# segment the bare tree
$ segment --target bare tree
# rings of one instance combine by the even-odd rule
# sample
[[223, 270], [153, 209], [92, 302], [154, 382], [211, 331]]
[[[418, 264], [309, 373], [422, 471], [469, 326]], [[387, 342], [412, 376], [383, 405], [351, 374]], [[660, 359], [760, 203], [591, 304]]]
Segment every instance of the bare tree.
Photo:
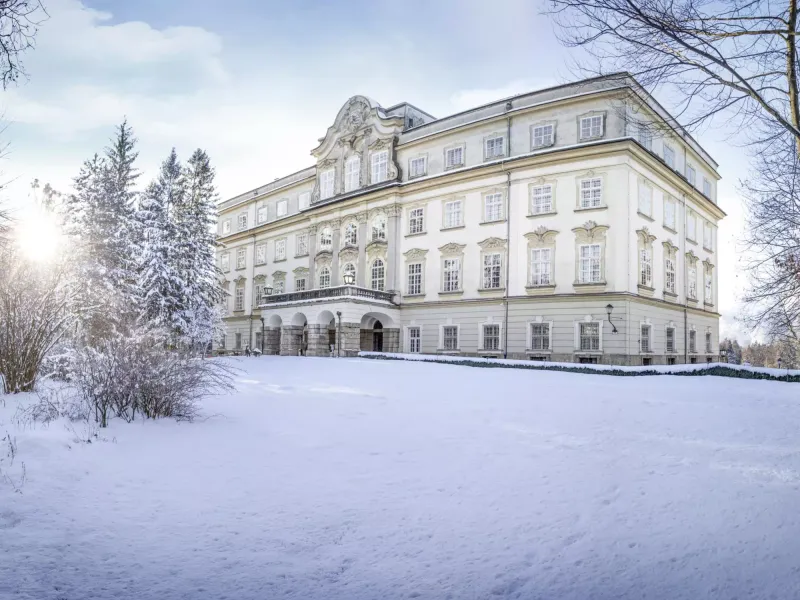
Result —
[[46, 16], [45, 9], [40, 0], [0, 0], [0, 80], [4, 89], [26, 75], [21, 58], [23, 53], [34, 47], [34, 42], [39, 26]]
[[746, 259], [751, 285], [743, 299], [747, 304], [745, 324], [763, 328], [771, 338], [797, 337], [800, 332], [800, 92], [797, 39], [799, 0], [777, 3], [764, 0], [549, 0], [550, 11], [559, 25], [560, 39], [566, 44], [584, 49], [582, 69], [592, 74], [628, 70], [649, 92], [659, 92], [672, 106], [673, 112], [690, 130], [723, 118], [730, 137], [749, 149], [753, 161], [750, 176], [739, 184], [748, 209], [748, 229], [744, 239], [748, 249]]
[[719, 115], [729, 124], [754, 128], [752, 142], [765, 142], [783, 134], [791, 136], [800, 148], [800, 92], [796, 38], [798, 19], [798, 0], [789, 0], [786, 4], [755, 0], [549, 0], [550, 11], [559, 26], [559, 37], [565, 45], [584, 48], [587, 60], [580, 68], [595, 75], [628, 70], [648, 91], [660, 90], [673, 104], [673, 113], [689, 130]]
[[70, 332], [77, 313], [73, 304], [74, 291], [69, 279], [69, 262], [64, 260], [54, 264], [43, 265], [32, 263], [21, 256], [13, 244], [0, 249], [0, 379], [4, 393], [32, 391], [40, 373], [42, 362], [50, 351]]

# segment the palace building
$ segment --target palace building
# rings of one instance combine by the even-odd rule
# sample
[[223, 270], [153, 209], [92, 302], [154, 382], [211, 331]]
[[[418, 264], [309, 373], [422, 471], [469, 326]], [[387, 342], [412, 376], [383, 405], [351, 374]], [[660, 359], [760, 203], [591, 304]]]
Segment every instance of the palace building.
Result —
[[725, 214], [717, 205], [718, 164], [629, 74], [617, 74], [522, 94], [439, 119], [406, 102], [385, 108], [365, 96], [353, 96], [340, 110], [312, 154], [316, 164], [219, 204], [218, 257], [228, 295], [220, 352], [259, 347], [269, 354], [353, 355], [360, 350], [516, 358], [538, 360], [641, 365], [710, 361], [718, 356], [717, 227]]

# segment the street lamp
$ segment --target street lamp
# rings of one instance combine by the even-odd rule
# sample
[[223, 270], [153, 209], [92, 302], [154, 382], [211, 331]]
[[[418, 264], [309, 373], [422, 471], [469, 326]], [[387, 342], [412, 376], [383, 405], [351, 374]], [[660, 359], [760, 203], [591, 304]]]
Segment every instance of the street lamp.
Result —
[[343, 276], [343, 280], [345, 285], [354, 285], [355, 281], [355, 277], [354, 273], [350, 272], [346, 272]]
[[782, 361], [781, 357], [778, 357], [777, 360], [778, 369], [781, 369], [782, 365]]
[[611, 316], [613, 311], [613, 305], [609, 303], [606, 307], [606, 311], [608, 316], [608, 321], [612, 326], [612, 334], [614, 334], [618, 333], [618, 332], [614, 324], [613, 324]]
[[262, 299], [263, 300], [267, 298], [265, 297], [272, 295], [273, 291], [272, 287], [268, 285], [264, 285], [266, 286], [263, 288]]
[[263, 357], [264, 352], [264, 348], [265, 326], [265, 319], [262, 317], [260, 317], [261, 325], [261, 345], [260, 350]]
[[727, 364], [728, 363], [727, 356], [727, 350], [725, 349], [720, 349], [719, 353], [722, 360], [720, 361]]
[[[342, 314], [341, 311], [337, 311], [336, 314], [338, 319], [337, 344], [337, 357], [341, 357], [341, 318]], [[347, 275], [344, 277], [347, 278]]]

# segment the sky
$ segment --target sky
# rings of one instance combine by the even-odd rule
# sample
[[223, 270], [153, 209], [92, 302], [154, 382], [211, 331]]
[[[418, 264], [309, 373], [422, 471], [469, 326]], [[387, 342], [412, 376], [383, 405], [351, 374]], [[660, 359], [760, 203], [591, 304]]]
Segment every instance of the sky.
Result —
[[[381, 0], [334, 2], [327, 0], [195, 0], [186, 3], [157, 0], [43, 0], [49, 17], [41, 23], [35, 49], [23, 58], [29, 79], [0, 94], [6, 127], [1, 139], [10, 146], [0, 166], [6, 202], [23, 213], [29, 203], [33, 178], [66, 192], [84, 160], [101, 151], [122, 119], [127, 118], [139, 140], [140, 164], [146, 182], [173, 146], [186, 159], [197, 146], [207, 150], [216, 168], [220, 197], [232, 196], [313, 164], [310, 152], [348, 98], [359, 93], [388, 106], [405, 100], [438, 117], [504, 97], [577, 78], [570, 66], [580, 56], [558, 44], [551, 19], [541, 13], [543, 5], [534, 0], [406, 0], [402, 3]], [[731, 143], [730, 132], [710, 127], [695, 135], [720, 165], [719, 205], [728, 213], [719, 230], [721, 331], [745, 341], [748, 335], [735, 319], [745, 282], [737, 267], [743, 215], [736, 183], [747, 171], [746, 152]]]

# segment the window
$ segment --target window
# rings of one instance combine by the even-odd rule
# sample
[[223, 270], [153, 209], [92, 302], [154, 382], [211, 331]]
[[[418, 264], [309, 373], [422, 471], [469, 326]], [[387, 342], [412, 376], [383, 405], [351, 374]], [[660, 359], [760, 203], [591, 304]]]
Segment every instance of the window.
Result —
[[304, 277], [299, 277], [295, 279], [295, 291], [304, 291], [306, 288], [306, 278]]
[[580, 139], [582, 140], [601, 137], [603, 134], [603, 115], [596, 115], [589, 117], [584, 117], [580, 119]]
[[653, 188], [645, 182], [639, 182], [638, 191], [638, 212], [647, 216], [651, 216], [652, 210], [652, 206]]
[[704, 275], [704, 302], [709, 305], [713, 303], [713, 280], [711, 270], [707, 269]]
[[220, 259], [221, 269], [224, 272], [228, 272], [230, 269], [230, 257], [229, 253], [225, 252], [220, 255]]
[[245, 289], [244, 285], [237, 284], [235, 290], [235, 295], [234, 310], [239, 311], [244, 311], [244, 295]]
[[444, 260], [443, 277], [443, 291], [446, 292], [460, 291], [460, 258], [449, 258]]
[[236, 269], [242, 269], [246, 267], [246, 249], [244, 248], [237, 249], [236, 262]]
[[225, 349], [226, 345], [226, 336], [224, 334], [221, 336], [219, 348]]
[[347, 263], [344, 267], [342, 272], [343, 274], [343, 283], [347, 277], [347, 276], [351, 276], [353, 281], [355, 281], [356, 275], [356, 270], [355, 266], [351, 263]]
[[231, 222], [230, 220], [226, 220], [222, 222], [222, 234], [225, 235], [230, 234], [231, 230]]
[[712, 194], [711, 186], [711, 182], [706, 178], [704, 176], [703, 181], [703, 194], [710, 199]]
[[531, 323], [531, 350], [550, 350], [550, 323]]
[[705, 350], [706, 354], [711, 354], [712, 352], [712, 335], [710, 332], [706, 332], [705, 337]]
[[502, 261], [500, 253], [492, 253], [483, 255], [483, 289], [497, 289], [501, 287], [501, 263]]
[[276, 294], [281, 294], [285, 293], [285, 280], [283, 279], [279, 279], [274, 281], [274, 286], [273, 293]]
[[384, 181], [388, 179], [388, 151], [384, 151], [373, 153], [371, 157], [371, 183], [376, 184]]
[[488, 159], [504, 156], [504, 137], [500, 136], [485, 139], [485, 158]]
[[487, 194], [484, 198], [484, 222], [490, 222], [502, 220], [502, 193], [493, 193], [491, 194]]
[[445, 157], [445, 168], [451, 168], [464, 165], [463, 155], [464, 149], [462, 145], [458, 147], [446, 150]]
[[275, 261], [280, 261], [286, 259], [286, 238], [283, 239], [275, 240], [275, 249], [274, 247], [275, 255]]
[[535, 126], [533, 129], [533, 140], [532, 144], [533, 148], [539, 148], [553, 145], [554, 141], [554, 126], [552, 124], [548, 125]]
[[378, 216], [373, 220], [372, 227], [372, 234], [371, 239], [374, 241], [378, 240], [386, 241], [387, 231], [387, 222], [385, 216]]
[[664, 205], [664, 225], [671, 230], [676, 231], [676, 204], [674, 199], [670, 198], [665, 198]]
[[456, 200], [445, 203], [444, 228], [448, 228], [457, 227], [463, 225], [462, 200]]
[[334, 195], [335, 169], [330, 169], [320, 173], [319, 179], [320, 191], [320, 199], [326, 199], [331, 197]]
[[277, 202], [277, 207], [276, 212], [278, 217], [282, 217], [288, 215], [288, 200], [284, 199]]
[[645, 123], [641, 123], [638, 127], [638, 139], [641, 145], [648, 150], [652, 151], [652, 132], [649, 126]]
[[373, 263], [371, 271], [371, 288], [374, 290], [383, 291], [385, 288], [385, 266], [382, 259], [378, 258]]
[[675, 260], [668, 256], [665, 260], [665, 287], [667, 292], [674, 294], [676, 294], [676, 277]]
[[426, 175], [426, 171], [427, 163], [426, 157], [423, 156], [410, 159], [409, 164], [409, 178], [419, 177]]
[[651, 351], [651, 325], [642, 325], [640, 331], [640, 352], [644, 353]]
[[688, 240], [696, 241], [696, 218], [693, 213], [689, 213], [687, 217], [687, 231], [686, 236]]
[[443, 326], [443, 350], [458, 350], [458, 326]]
[[346, 161], [345, 166], [345, 192], [349, 192], [357, 189], [360, 184], [360, 157], [356, 156], [353, 156]]
[[553, 208], [552, 197], [552, 185], [549, 184], [545, 185], [531, 187], [531, 214], [543, 214], [552, 212]]
[[600, 351], [600, 325], [596, 322], [583, 322], [579, 324], [579, 349], [582, 351]]
[[714, 250], [712, 245], [713, 241], [712, 228], [710, 223], [704, 221], [703, 226], [703, 247], [708, 250]]
[[686, 173], [687, 179], [689, 183], [694, 187], [696, 183], [696, 170], [693, 165], [687, 163]]
[[266, 263], [266, 244], [260, 244], [255, 247], [256, 255], [255, 262], [258, 266]]
[[645, 366], [650, 366], [652, 363], [652, 358], [648, 357], [643, 357], [642, 360], [642, 365]]
[[331, 283], [331, 275], [329, 267], [321, 267], [319, 274], [319, 283], [318, 288], [322, 289], [330, 287]]
[[640, 285], [647, 287], [652, 287], [652, 251], [648, 248], [644, 248], [640, 250], [640, 277], [639, 281]]
[[600, 244], [591, 244], [589, 245], [583, 245], [579, 246], [579, 283], [596, 283], [601, 282], [601, 248]]
[[242, 347], [242, 334], [240, 333], [236, 333], [235, 336], [235, 349], [241, 349]]
[[483, 325], [483, 350], [499, 350], [500, 346], [500, 326], [496, 324], [492, 324], [488, 325]]
[[600, 207], [602, 203], [602, 178], [592, 178], [590, 179], [585, 179], [580, 181], [580, 208], [589, 208]]
[[247, 227], [248, 217], [246, 213], [243, 213], [239, 215], [237, 220], [238, 224], [238, 228], [239, 230], [243, 230], [247, 229]]
[[332, 247], [332, 232], [330, 228], [326, 227], [321, 230], [320, 235], [320, 249], [330, 251]]
[[259, 224], [263, 223], [267, 221], [268, 211], [267, 206], [262, 206], [257, 209], [257, 221]]
[[673, 169], [675, 168], [675, 153], [674, 149], [670, 146], [666, 144], [664, 144], [663, 152], [664, 156], [664, 160], [667, 165], [668, 166]]
[[357, 246], [357, 224], [352, 222], [347, 224], [345, 228], [345, 232], [344, 241], [346, 246]]
[[675, 329], [672, 327], [666, 327], [666, 353], [676, 353], [675, 338]]
[[421, 344], [420, 327], [408, 327], [408, 334], [409, 346], [408, 348], [410, 353], [419, 353], [421, 350]]
[[254, 285], [254, 305], [257, 306], [261, 305], [263, 302], [264, 289], [264, 285], [260, 283]]
[[407, 290], [409, 295], [415, 295], [422, 294], [422, 263], [414, 263], [408, 265], [408, 283]]
[[424, 209], [420, 207], [409, 211], [409, 234], [416, 234], [424, 232]]
[[531, 249], [531, 286], [540, 286], [551, 285], [552, 281], [551, 276], [551, 267], [552, 249], [548, 248]]
[[296, 234], [296, 256], [303, 256], [308, 254], [308, 234], [304, 232]]
[[309, 207], [310, 203], [310, 192], [304, 192], [299, 194], [298, 201], [299, 209], [302, 210]]
[[668, 357], [667, 360], [667, 364], [670, 365], [675, 365], [676, 363], [676, 358], [674, 357]]
[[690, 266], [688, 269], [688, 295], [690, 299], [697, 299], [697, 272], [695, 266]]
[[689, 333], [689, 352], [692, 353], [696, 353], [696, 331], [694, 330], [690, 330]]

